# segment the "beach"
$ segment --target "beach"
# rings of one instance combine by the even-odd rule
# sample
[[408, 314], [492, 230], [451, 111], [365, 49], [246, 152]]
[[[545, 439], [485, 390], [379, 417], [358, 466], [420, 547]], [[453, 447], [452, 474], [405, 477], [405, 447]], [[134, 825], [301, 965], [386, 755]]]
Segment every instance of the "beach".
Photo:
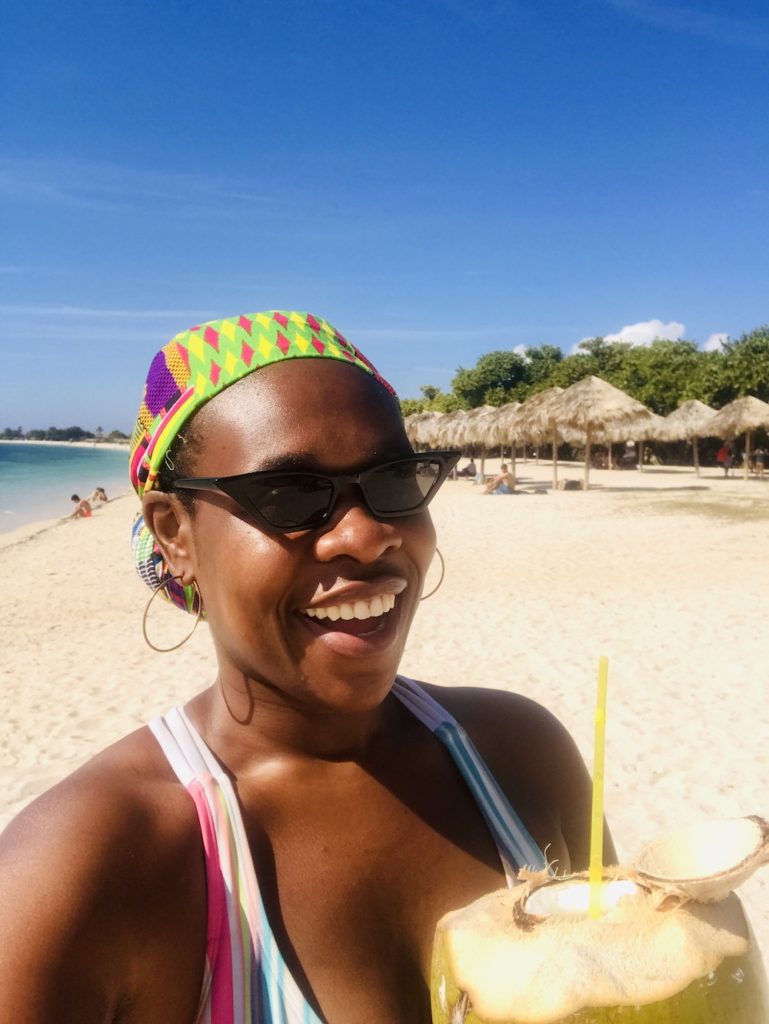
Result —
[[[630, 858], [642, 843], [690, 822], [755, 813], [769, 817], [769, 708], [766, 697], [767, 636], [764, 615], [768, 566], [769, 481], [728, 479], [712, 468], [697, 479], [691, 470], [593, 471], [593, 490], [549, 492], [550, 466], [518, 462], [520, 494], [485, 497], [471, 481], [449, 481], [431, 506], [447, 571], [442, 587], [419, 609], [402, 666], [403, 673], [449, 686], [495, 687], [525, 694], [550, 708], [572, 733], [590, 768], [597, 664], [601, 654], [610, 658], [606, 762], [606, 812], [622, 859]], [[139, 503], [130, 495], [96, 509], [92, 519], [40, 525], [0, 535], [0, 561], [4, 583], [0, 599], [7, 640], [0, 675], [0, 824], [104, 746], [207, 685], [214, 678], [215, 662], [205, 624], [181, 650], [160, 656], [143, 645], [140, 618], [149, 593], [131, 568], [130, 525]], [[769, 866], [740, 890], [765, 957], [769, 962]], [[180, 640], [191, 621], [160, 601], [154, 603], [151, 628], [158, 643]], [[582, 467], [561, 467], [561, 475], [579, 480]]]

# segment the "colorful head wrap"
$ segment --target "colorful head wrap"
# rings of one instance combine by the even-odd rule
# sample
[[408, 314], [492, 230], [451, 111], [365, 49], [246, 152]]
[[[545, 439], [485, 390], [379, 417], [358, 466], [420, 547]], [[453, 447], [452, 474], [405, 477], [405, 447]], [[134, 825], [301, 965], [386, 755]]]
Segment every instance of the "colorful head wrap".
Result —
[[[393, 390], [361, 352], [326, 321], [309, 313], [269, 311], [243, 315], [202, 324], [177, 335], [152, 359], [131, 443], [130, 474], [132, 484], [139, 497], [154, 488], [167, 452], [184, 425], [200, 407], [227, 387], [264, 366], [289, 359], [320, 358], [349, 362], [374, 377], [394, 395]], [[163, 584], [163, 594], [180, 607], [197, 615], [199, 600], [198, 588], [184, 587], [170, 579], [170, 573], [150, 532], [139, 514], [134, 523], [132, 539], [135, 564], [140, 577], [154, 590]]]

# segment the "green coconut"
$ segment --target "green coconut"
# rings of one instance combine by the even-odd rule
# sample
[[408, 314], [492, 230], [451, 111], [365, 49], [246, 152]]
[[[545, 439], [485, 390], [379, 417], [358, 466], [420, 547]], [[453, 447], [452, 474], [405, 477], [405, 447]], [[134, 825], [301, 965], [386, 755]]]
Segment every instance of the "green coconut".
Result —
[[760, 818], [717, 823], [705, 832], [698, 826], [643, 849], [638, 868], [614, 869], [602, 886], [601, 916], [593, 918], [587, 914], [589, 885], [584, 875], [555, 880], [544, 873], [524, 874], [520, 886], [491, 894], [441, 919], [436, 930], [431, 982], [433, 1024], [439, 1024], [674, 1024], [769, 1024], [769, 991], [760, 955], [741, 906], [729, 887], [742, 881], [769, 855], [769, 828]]

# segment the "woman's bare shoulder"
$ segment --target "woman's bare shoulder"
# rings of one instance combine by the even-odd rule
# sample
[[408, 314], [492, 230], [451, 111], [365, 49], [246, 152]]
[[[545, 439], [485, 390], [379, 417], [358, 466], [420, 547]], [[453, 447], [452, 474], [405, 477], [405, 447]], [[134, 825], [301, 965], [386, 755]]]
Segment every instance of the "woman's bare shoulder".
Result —
[[[204, 909], [204, 885], [201, 843], [196, 837], [196, 814], [192, 801], [171, 773], [150, 731], [144, 728], [111, 746], [30, 804], [0, 836], [0, 947], [6, 952], [0, 967], [0, 1008], [5, 1014], [35, 991], [38, 999], [54, 998], [56, 986], [63, 999], [70, 985], [75, 994], [83, 985], [94, 1000], [93, 1019], [124, 992], [125, 979], [139, 975], [147, 936], [163, 936], [168, 929], [167, 921], [180, 911], [187, 924], [200, 924], [205, 935], [204, 918], [184, 903]], [[83, 1007], [72, 1019], [91, 1020]]]
[[147, 840], [154, 837], [170, 840], [176, 831], [186, 831], [195, 819], [193, 804], [177, 780], [149, 729], [145, 726], [108, 747], [32, 802], [10, 823], [0, 839], [0, 863], [8, 850], [35, 843], [44, 832], [48, 851], [65, 849], [70, 842], [87, 851], [91, 845], [99, 848], [140, 836]]
[[[559, 857], [562, 867], [580, 868], [585, 866], [588, 853], [591, 793], [590, 777], [574, 739], [554, 714], [537, 702], [520, 694], [478, 687], [445, 687], [422, 683], [425, 688], [464, 728], [498, 782], [543, 849], [548, 846]], [[613, 846], [607, 841], [608, 856], [613, 856]]]

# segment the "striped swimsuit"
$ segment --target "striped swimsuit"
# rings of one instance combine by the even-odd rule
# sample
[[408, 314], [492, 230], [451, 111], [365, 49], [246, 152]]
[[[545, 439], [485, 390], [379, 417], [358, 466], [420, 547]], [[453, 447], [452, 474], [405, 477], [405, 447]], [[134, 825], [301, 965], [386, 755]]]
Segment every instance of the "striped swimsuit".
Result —
[[[267, 920], [238, 803], [232, 784], [181, 708], [177, 708], [149, 724], [172, 768], [196, 805], [203, 841], [206, 871], [208, 915], [205, 972], [199, 1010], [195, 1024], [322, 1024], [288, 971]], [[518, 818], [463, 728], [414, 681], [398, 676], [392, 692], [445, 745], [473, 795], [497, 845], [508, 882], [513, 882], [519, 866], [545, 867], [544, 857]]]

